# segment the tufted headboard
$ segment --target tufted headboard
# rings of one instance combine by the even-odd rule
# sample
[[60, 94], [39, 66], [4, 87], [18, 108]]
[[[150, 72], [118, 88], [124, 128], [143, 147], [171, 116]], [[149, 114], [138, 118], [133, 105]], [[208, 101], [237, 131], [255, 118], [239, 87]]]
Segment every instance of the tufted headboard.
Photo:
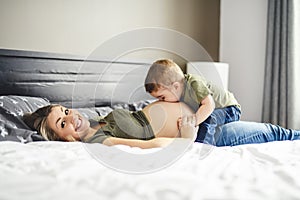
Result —
[[147, 99], [151, 99], [150, 95], [146, 93], [143, 86], [143, 82], [150, 64], [151, 63], [121, 61], [95, 60], [89, 60], [79, 56], [63, 54], [29, 51], [20, 50], [0, 49], [0, 95], [18, 95], [38, 97], [43, 97], [54, 103], [58, 103], [70, 107], [100, 106], [108, 104], [120, 103], [124, 102], [129, 103]]

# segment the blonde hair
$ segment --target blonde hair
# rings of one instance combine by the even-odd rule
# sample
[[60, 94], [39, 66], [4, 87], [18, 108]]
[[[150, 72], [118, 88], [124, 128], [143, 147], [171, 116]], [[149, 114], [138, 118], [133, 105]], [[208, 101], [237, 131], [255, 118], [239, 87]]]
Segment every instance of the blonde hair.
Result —
[[154, 62], [150, 67], [147, 74], [144, 85], [147, 92], [152, 93], [150, 92], [156, 91], [161, 87], [167, 87], [171, 85], [172, 83], [177, 82], [183, 83], [184, 81], [184, 74], [180, 67], [173, 61], [169, 59], [162, 59]]
[[36, 131], [43, 136], [44, 139], [52, 141], [62, 141], [62, 137], [61, 139], [49, 126], [47, 121], [47, 117], [48, 117], [52, 110], [52, 108], [59, 106], [60, 105], [55, 104], [51, 104], [40, 108], [35, 111], [36, 112], [31, 113], [27, 113], [23, 115], [23, 120], [31, 129]]

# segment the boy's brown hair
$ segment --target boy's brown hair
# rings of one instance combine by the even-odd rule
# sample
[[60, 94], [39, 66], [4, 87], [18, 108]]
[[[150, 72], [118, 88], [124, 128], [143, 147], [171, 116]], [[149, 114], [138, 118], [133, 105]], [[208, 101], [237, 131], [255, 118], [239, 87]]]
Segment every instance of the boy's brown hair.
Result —
[[167, 87], [171, 85], [172, 83], [177, 82], [183, 83], [184, 79], [184, 74], [180, 67], [173, 61], [169, 59], [162, 59], [154, 62], [150, 67], [146, 76], [144, 85], [147, 92], [152, 93], [153, 91], [157, 91], [160, 87]]

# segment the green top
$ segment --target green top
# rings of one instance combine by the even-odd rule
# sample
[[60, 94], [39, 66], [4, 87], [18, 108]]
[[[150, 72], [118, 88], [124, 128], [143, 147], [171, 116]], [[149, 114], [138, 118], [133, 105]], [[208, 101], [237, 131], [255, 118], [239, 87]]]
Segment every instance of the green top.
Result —
[[187, 104], [196, 112], [201, 104], [200, 102], [206, 97], [210, 94], [211, 94], [214, 100], [215, 104], [215, 108], [222, 108], [230, 106], [236, 106], [240, 108], [240, 104], [237, 101], [232, 93], [222, 88], [207, 81], [204, 77], [197, 75], [185, 74], [185, 84], [183, 92], [180, 101], [184, 102]]
[[97, 124], [102, 122], [107, 123], [102, 127], [91, 137], [84, 141], [88, 143], [103, 143], [104, 140], [109, 137], [114, 137], [132, 139], [138, 139], [147, 140], [151, 139], [155, 137], [152, 128], [149, 123], [146, 117], [142, 111], [131, 112], [131, 111], [124, 109], [116, 109], [111, 112], [104, 118], [97, 119]]

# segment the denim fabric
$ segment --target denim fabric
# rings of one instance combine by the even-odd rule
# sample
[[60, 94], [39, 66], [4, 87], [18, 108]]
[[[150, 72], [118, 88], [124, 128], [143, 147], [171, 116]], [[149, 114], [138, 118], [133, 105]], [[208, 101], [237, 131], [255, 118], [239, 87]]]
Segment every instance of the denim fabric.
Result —
[[239, 121], [241, 114], [241, 110], [236, 106], [230, 106], [225, 108], [215, 109], [213, 112], [206, 120], [199, 125], [199, 127], [196, 140], [194, 141], [198, 142], [215, 145], [215, 138], [214, 138], [217, 126], [229, 123], [230, 122]]
[[212, 145], [221, 146], [232, 146], [245, 144], [258, 143], [262, 143], [275, 141], [292, 140], [300, 140], [300, 131], [290, 129], [286, 129], [277, 125], [270, 124], [266, 123], [248, 122], [244, 121], [237, 121], [239, 122], [234, 122], [219, 126], [216, 130], [215, 138], [216, 144]]

